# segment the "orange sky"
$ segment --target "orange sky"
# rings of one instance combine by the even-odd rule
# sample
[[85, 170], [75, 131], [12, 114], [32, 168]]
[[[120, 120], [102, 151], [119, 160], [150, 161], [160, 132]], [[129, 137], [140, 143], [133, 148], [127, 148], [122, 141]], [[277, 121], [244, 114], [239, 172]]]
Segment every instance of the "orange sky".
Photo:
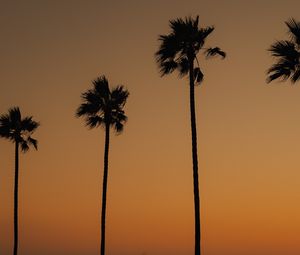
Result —
[[[21, 157], [20, 194], [20, 255], [96, 255], [99, 249], [99, 215], [103, 162], [104, 132], [100, 129], [90, 131], [85, 128], [82, 121], [73, 116], [80, 101], [80, 93], [91, 87], [91, 80], [102, 74], [106, 75], [112, 85], [124, 84], [131, 92], [126, 109], [129, 120], [122, 135], [111, 138], [108, 191], [107, 240], [107, 255], [193, 255], [193, 203], [191, 146], [187, 79], [177, 79], [177, 74], [160, 79], [154, 58], [158, 34], [168, 33], [168, 19], [199, 14], [202, 26], [215, 25], [216, 29], [207, 42], [211, 46], [218, 45], [228, 53], [228, 58], [223, 61], [219, 60], [202, 61], [205, 78], [203, 85], [196, 90], [200, 180], [201, 184], [203, 245], [205, 255], [300, 255], [300, 160], [300, 86], [276, 82], [268, 86], [265, 82], [265, 72], [272, 62], [266, 50], [274, 40], [287, 38], [284, 21], [291, 17], [299, 20], [300, 1], [287, 0], [225, 0], [181, 1], [177, 0], [77, 1], [28, 1], [20, 3], [1, 1], [0, 16], [0, 112], [4, 114], [10, 106], [19, 105], [24, 114], [33, 116], [42, 124], [35, 136], [39, 141], [39, 150], [30, 152]], [[8, 141], [0, 140], [0, 255], [12, 254], [14, 148]]]

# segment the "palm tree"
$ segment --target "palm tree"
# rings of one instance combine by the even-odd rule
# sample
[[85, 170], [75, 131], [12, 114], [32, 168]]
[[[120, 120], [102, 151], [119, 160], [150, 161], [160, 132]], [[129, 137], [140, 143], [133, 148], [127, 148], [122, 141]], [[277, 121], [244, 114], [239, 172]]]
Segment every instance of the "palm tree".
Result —
[[101, 243], [100, 254], [105, 255], [105, 229], [106, 207], [107, 182], [108, 172], [108, 156], [109, 150], [110, 128], [113, 128], [117, 134], [121, 133], [127, 118], [123, 109], [130, 93], [121, 85], [118, 86], [110, 90], [108, 81], [105, 76], [101, 76], [93, 81], [93, 88], [88, 90], [81, 95], [83, 103], [78, 108], [76, 114], [77, 117], [84, 117], [86, 126], [92, 129], [93, 128], [100, 126], [105, 129], [105, 139], [104, 162], [103, 188], [102, 195], [101, 229]]
[[207, 57], [210, 57], [218, 55], [225, 57], [225, 53], [218, 47], [210, 48], [203, 48], [206, 38], [214, 31], [214, 27], [199, 28], [199, 15], [194, 19], [191, 17], [186, 17], [185, 19], [179, 18], [169, 21], [171, 32], [166, 35], [160, 35], [159, 38], [160, 44], [159, 49], [156, 53], [156, 59], [162, 76], [169, 74], [176, 70], [178, 71], [181, 77], [189, 75], [190, 101], [190, 119], [191, 123], [192, 145], [193, 177], [194, 203], [195, 213], [195, 255], [201, 255], [200, 230], [200, 203], [199, 194], [198, 171], [197, 142], [195, 107], [194, 85], [201, 84], [204, 76], [200, 68], [199, 61], [196, 55], [202, 50]]
[[39, 127], [39, 123], [34, 121], [32, 116], [23, 118], [22, 119], [20, 110], [17, 106], [9, 109], [7, 114], [0, 115], [0, 137], [4, 138], [9, 140], [15, 144], [15, 172], [14, 195], [14, 243], [13, 254], [16, 255], [18, 254], [18, 194], [19, 172], [19, 148], [24, 153], [28, 151], [30, 146], [33, 146], [37, 151], [37, 140], [33, 139], [31, 136], [35, 130]]
[[293, 83], [297, 82], [300, 78], [300, 22], [296, 21], [296, 20], [292, 18], [285, 22], [288, 28], [288, 33], [290, 37], [289, 40], [283, 40], [277, 41], [271, 45], [272, 46], [268, 49], [273, 57], [276, 58], [276, 63], [271, 66], [267, 71], [268, 76], [267, 81], [268, 83], [279, 78], [282, 82], [290, 78], [291, 82]]

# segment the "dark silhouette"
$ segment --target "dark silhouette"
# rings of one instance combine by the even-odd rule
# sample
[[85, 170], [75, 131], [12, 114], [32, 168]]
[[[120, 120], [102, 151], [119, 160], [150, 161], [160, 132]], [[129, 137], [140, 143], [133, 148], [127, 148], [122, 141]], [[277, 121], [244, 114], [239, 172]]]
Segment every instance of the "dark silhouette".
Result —
[[86, 127], [93, 128], [101, 126], [105, 129], [105, 140], [104, 163], [103, 188], [102, 197], [101, 227], [101, 243], [100, 254], [105, 255], [105, 228], [106, 206], [107, 183], [108, 171], [108, 156], [109, 150], [110, 128], [113, 127], [117, 134], [122, 133], [124, 124], [127, 120], [127, 116], [125, 114], [123, 108], [130, 93], [121, 85], [120, 85], [110, 90], [108, 82], [105, 76], [102, 76], [93, 81], [93, 88], [89, 90], [81, 95], [83, 103], [78, 107], [76, 114], [77, 118], [83, 116], [85, 119]]
[[300, 22], [293, 19], [291, 19], [285, 22], [288, 28], [288, 33], [290, 37], [289, 40], [285, 40], [277, 41], [271, 45], [271, 46], [268, 50], [270, 51], [272, 56], [276, 58], [276, 63], [269, 68], [267, 72], [268, 75], [267, 80], [268, 83], [274, 80], [279, 79], [282, 81], [286, 81], [289, 77], [292, 83], [297, 82], [300, 78]]
[[217, 47], [211, 48], [203, 48], [206, 39], [213, 31], [215, 27], [198, 28], [199, 16], [194, 19], [191, 17], [187, 17], [184, 19], [179, 18], [171, 21], [169, 23], [171, 31], [168, 35], [160, 35], [159, 38], [160, 44], [159, 49], [156, 53], [156, 60], [159, 66], [162, 77], [163, 75], [170, 74], [176, 69], [181, 77], [189, 74], [190, 100], [190, 119], [191, 123], [192, 145], [193, 175], [194, 198], [195, 216], [195, 255], [201, 255], [200, 228], [200, 203], [199, 194], [198, 171], [197, 142], [195, 106], [194, 86], [201, 83], [204, 76], [200, 68], [197, 53], [202, 50], [203, 50], [207, 57], [218, 55], [225, 57], [225, 53]]
[[22, 118], [20, 110], [17, 106], [9, 109], [7, 114], [0, 115], [0, 137], [7, 139], [15, 143], [15, 173], [14, 196], [14, 242], [13, 255], [18, 255], [18, 191], [19, 169], [19, 147], [23, 153], [29, 151], [29, 146], [33, 146], [37, 150], [37, 140], [33, 139], [31, 136], [35, 130], [39, 127], [39, 123], [32, 120], [33, 116]]

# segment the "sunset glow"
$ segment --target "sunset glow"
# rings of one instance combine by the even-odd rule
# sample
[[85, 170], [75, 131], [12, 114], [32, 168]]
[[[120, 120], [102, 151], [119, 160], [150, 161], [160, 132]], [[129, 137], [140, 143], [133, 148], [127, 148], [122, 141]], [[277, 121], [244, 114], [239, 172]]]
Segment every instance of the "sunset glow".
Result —
[[[123, 84], [131, 93], [125, 108], [128, 121], [121, 136], [111, 133], [107, 202], [106, 255], [192, 255], [194, 251], [194, 220], [188, 78], [179, 79], [176, 74], [160, 77], [154, 54], [158, 47], [158, 35], [169, 32], [169, 19], [199, 14], [201, 26], [215, 25], [215, 30], [206, 43], [210, 46], [219, 45], [228, 55], [223, 61], [200, 59], [204, 74], [203, 85], [195, 87], [197, 120], [203, 255], [300, 255], [300, 83], [293, 85], [289, 82], [266, 84], [266, 71], [274, 61], [267, 50], [274, 41], [287, 38], [287, 29], [284, 22], [291, 17], [300, 20], [300, 2], [295, 0], [225, 0], [185, 0], [70, 1], [41, 1], [29, 0], [20, 2], [2, 1], [0, 11], [1, 46], [0, 51], [0, 115], [12, 106], [20, 106], [25, 115], [33, 115], [41, 124], [35, 135], [39, 142], [39, 148], [20, 155], [20, 248], [19, 255], [99, 255], [101, 197], [103, 169], [104, 131], [100, 128], [88, 130], [81, 119], [75, 118], [75, 111], [81, 102], [80, 94], [90, 88], [93, 79], [104, 73], [113, 85]], [[12, 255], [13, 222], [14, 146], [6, 140], [0, 139], [0, 255]]]

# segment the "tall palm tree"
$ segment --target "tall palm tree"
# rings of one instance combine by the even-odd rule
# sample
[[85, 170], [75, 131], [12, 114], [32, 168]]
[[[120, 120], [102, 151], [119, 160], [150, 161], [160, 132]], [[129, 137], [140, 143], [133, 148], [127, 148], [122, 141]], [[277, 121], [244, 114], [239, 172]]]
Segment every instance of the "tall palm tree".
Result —
[[105, 229], [106, 207], [107, 181], [108, 173], [108, 158], [110, 134], [110, 128], [113, 128], [117, 134], [121, 133], [127, 118], [123, 109], [130, 93], [121, 85], [118, 86], [110, 90], [108, 81], [105, 76], [101, 76], [93, 81], [93, 88], [88, 90], [81, 95], [83, 103], [78, 108], [76, 114], [77, 117], [84, 117], [85, 123], [90, 129], [100, 126], [105, 129], [105, 139], [104, 162], [103, 188], [102, 195], [101, 229], [101, 241], [100, 254], [105, 255]]
[[39, 127], [39, 123], [33, 120], [31, 116], [22, 118], [20, 110], [17, 106], [9, 109], [7, 114], [0, 115], [0, 137], [4, 138], [9, 140], [15, 144], [15, 172], [14, 195], [14, 243], [13, 254], [16, 255], [18, 254], [18, 197], [19, 175], [19, 148], [24, 153], [28, 151], [31, 145], [37, 150], [37, 140], [31, 137], [35, 130]]
[[276, 58], [276, 63], [271, 66], [267, 71], [268, 76], [267, 81], [268, 83], [279, 78], [282, 82], [290, 78], [290, 81], [293, 83], [297, 82], [300, 78], [300, 22], [296, 21], [296, 20], [292, 18], [285, 22], [288, 28], [288, 33], [290, 37], [288, 40], [283, 40], [277, 41], [271, 45], [272, 46], [268, 49], [273, 57]]
[[208, 57], [219, 55], [224, 58], [226, 54], [218, 47], [210, 48], [204, 48], [206, 38], [214, 31], [214, 27], [199, 28], [199, 15], [194, 19], [191, 17], [186, 17], [185, 19], [179, 18], [169, 21], [171, 32], [166, 35], [160, 35], [159, 38], [160, 44], [159, 49], [156, 53], [156, 59], [162, 76], [169, 74], [176, 70], [178, 71], [181, 77], [188, 75], [189, 77], [190, 101], [190, 119], [191, 123], [192, 145], [193, 177], [194, 203], [195, 213], [195, 255], [201, 255], [200, 230], [200, 203], [199, 194], [198, 171], [197, 140], [194, 89], [195, 85], [200, 84], [203, 80], [204, 75], [201, 70], [197, 56], [197, 55], [201, 50]]

